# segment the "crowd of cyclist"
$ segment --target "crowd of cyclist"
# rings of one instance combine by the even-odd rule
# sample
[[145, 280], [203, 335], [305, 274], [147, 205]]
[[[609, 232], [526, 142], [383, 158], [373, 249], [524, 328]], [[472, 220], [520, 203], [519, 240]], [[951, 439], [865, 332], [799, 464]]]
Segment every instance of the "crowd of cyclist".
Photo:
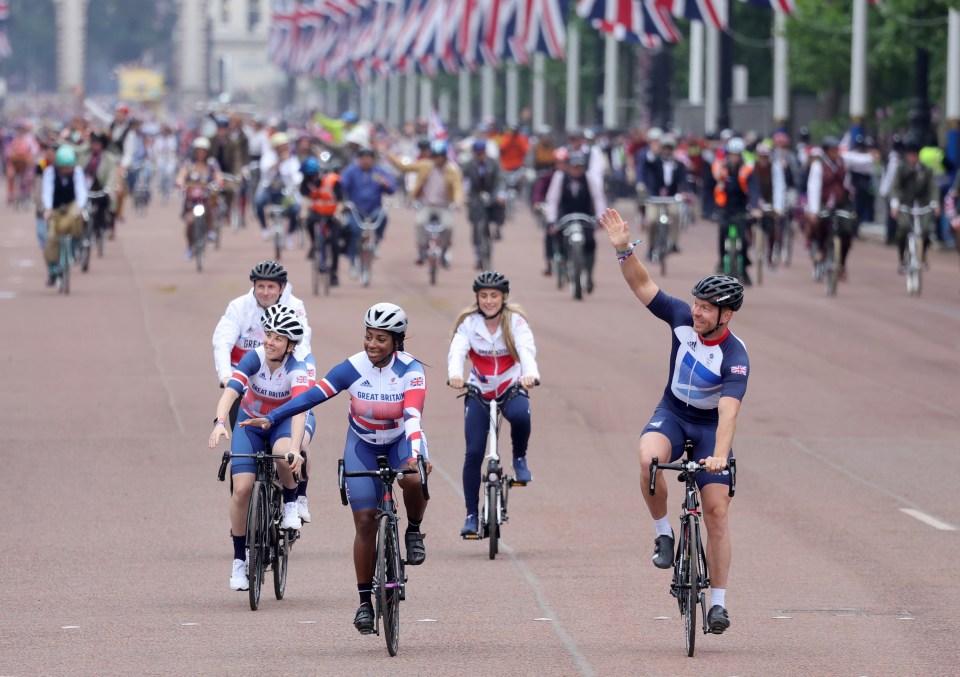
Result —
[[[752, 131], [740, 136], [729, 129], [707, 138], [677, 135], [654, 128], [614, 134], [586, 129], [559, 137], [547, 128], [532, 130], [511, 124], [498, 129], [491, 120], [453, 141], [419, 120], [395, 130], [361, 121], [349, 110], [332, 126], [306, 119], [295, 128], [277, 118], [218, 111], [198, 116], [191, 127], [176, 129], [166, 124], [146, 123], [121, 102], [109, 119], [75, 117], [59, 130], [37, 129], [25, 118], [4, 129], [3, 148], [9, 204], [25, 201], [38, 205], [37, 234], [54, 280], [58, 235], [80, 233], [88, 191], [98, 196], [108, 236], [112, 239], [134, 193], [148, 202], [155, 191], [166, 201], [179, 189], [188, 259], [192, 254], [193, 206], [201, 202], [209, 215], [208, 234], [213, 240], [218, 218], [243, 227], [251, 210], [265, 240], [272, 236], [266, 216], [270, 206], [287, 221], [286, 246], [303, 226], [313, 247], [321, 249], [332, 287], [339, 284], [340, 257], [347, 256], [355, 272], [361, 220], [379, 216], [376, 238], [378, 246], [388, 227], [383, 198], [399, 191], [416, 208], [415, 263], [425, 262], [427, 221], [433, 215], [445, 228], [441, 238], [444, 266], [450, 261], [455, 213], [463, 207], [471, 228], [472, 260], [477, 271], [488, 266], [484, 238], [498, 240], [518, 200], [529, 201], [544, 231], [544, 274], [554, 274], [554, 263], [565, 254], [566, 239], [555, 225], [566, 215], [582, 213], [595, 220], [616, 199], [636, 198], [643, 223], [651, 224], [662, 211], [670, 224], [663, 235], [668, 252], [679, 253], [680, 226], [697, 212], [718, 222], [718, 272], [724, 272], [725, 225], [741, 221], [745, 251], [755, 224], [767, 234], [765, 251], [753, 253], [771, 267], [779, 263], [784, 239], [801, 232], [814, 260], [823, 257], [833, 210], [854, 215], [842, 223], [839, 277], [848, 277], [848, 253], [863, 224], [877, 220], [877, 193], [886, 206], [885, 238], [902, 253], [910, 223], [905, 207], [930, 204], [936, 209], [924, 223], [925, 234], [947, 245], [955, 239], [957, 182], [950, 188], [942, 151], [893, 135], [885, 160], [871, 137], [825, 137], [815, 144], [804, 128], [795, 141], [782, 129], [763, 139]], [[587, 293], [593, 291], [594, 227], [583, 229]], [[751, 259], [747, 255], [740, 277], [749, 286]], [[81, 170], [86, 190], [66, 178]]]

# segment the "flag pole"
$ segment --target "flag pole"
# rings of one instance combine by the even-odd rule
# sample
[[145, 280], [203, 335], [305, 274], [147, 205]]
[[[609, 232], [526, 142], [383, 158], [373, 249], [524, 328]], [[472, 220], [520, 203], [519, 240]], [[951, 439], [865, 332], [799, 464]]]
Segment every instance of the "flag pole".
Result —
[[[605, 35], [603, 98], [603, 125], [607, 130], [614, 129], [618, 126], [618, 112], [617, 108], [618, 100], [618, 41], [612, 34]], [[613, 5], [613, 3], [608, 3], [608, 13]]]
[[506, 68], [506, 113], [505, 118], [508, 125], [513, 125], [518, 124], [519, 116], [519, 76], [517, 63], [513, 61], [508, 61]]
[[851, 137], [855, 138], [858, 133], [862, 133], [867, 102], [866, 97], [867, 53], [867, 0], [853, 0], [852, 22], [851, 59], [850, 108], [851, 130]]
[[545, 125], [545, 103], [546, 99], [545, 78], [545, 63], [546, 57], [542, 52], [536, 52], [533, 58], [533, 84], [532, 103], [533, 125], [535, 134]]
[[773, 72], [774, 76], [773, 89], [773, 115], [775, 126], [779, 128], [786, 128], [789, 122], [790, 114], [789, 86], [788, 43], [785, 32], [787, 16], [782, 12], [774, 12], [774, 37]]
[[565, 123], [567, 132], [573, 132], [580, 127], [579, 115], [580, 62], [580, 37], [578, 25], [574, 22], [568, 23], [566, 75], [566, 118]]
[[471, 74], [468, 68], [463, 66], [458, 75], [458, 127], [460, 131], [465, 133], [472, 128], [472, 91], [471, 93], [472, 79]]
[[705, 133], [710, 134], [719, 131], [719, 102], [720, 90], [719, 86], [720, 74], [720, 40], [719, 29], [712, 24], [706, 24], [706, 71], [704, 108], [705, 114]]
[[946, 143], [946, 157], [952, 162], [955, 167], [960, 166], [960, 10], [950, 8], [948, 16], [946, 103], [946, 117], [948, 124], [948, 129]]
[[688, 97], [688, 102], [692, 105], [702, 105], [704, 98], [704, 42], [705, 36], [703, 22], [696, 20], [690, 20], [690, 39]]
[[491, 65], [484, 65], [481, 70], [481, 114], [485, 121], [495, 117], [495, 103], [496, 73]]

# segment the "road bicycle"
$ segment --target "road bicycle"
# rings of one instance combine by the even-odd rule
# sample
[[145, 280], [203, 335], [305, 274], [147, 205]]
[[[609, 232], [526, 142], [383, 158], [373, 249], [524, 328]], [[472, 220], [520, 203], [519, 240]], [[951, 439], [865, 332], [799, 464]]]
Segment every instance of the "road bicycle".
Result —
[[822, 258], [817, 256], [816, 245], [810, 250], [814, 253], [813, 274], [815, 281], [825, 281], [827, 294], [831, 296], [836, 295], [837, 285], [839, 279], [842, 243], [841, 234], [856, 217], [852, 212], [840, 209], [828, 209], [820, 212], [817, 217], [822, 221], [827, 221], [830, 229]]
[[55, 278], [59, 294], [68, 295], [70, 292], [71, 268], [73, 262], [77, 260], [78, 252], [74, 251], [74, 239], [71, 235], [68, 234], [59, 236], [60, 250], [58, 265], [55, 272]]
[[446, 265], [446, 253], [443, 246], [444, 234], [448, 228], [442, 223], [439, 213], [435, 210], [431, 210], [428, 221], [425, 226], [427, 237], [427, 253], [428, 275], [430, 285], [436, 285], [438, 270], [441, 265]]
[[104, 250], [104, 234], [110, 227], [111, 220], [109, 191], [91, 191], [88, 196], [90, 231], [92, 242], [96, 249], [98, 258], [102, 258]]
[[747, 260], [744, 229], [745, 225], [742, 217], [734, 219], [728, 224], [724, 241], [724, 252], [722, 262], [723, 274], [730, 276], [742, 281], [745, 272]]
[[555, 228], [560, 240], [555, 255], [555, 269], [557, 277], [557, 287], [562, 288], [563, 284], [569, 282], [572, 296], [575, 300], [582, 300], [585, 285], [588, 292], [592, 291], [592, 263], [586, 252], [586, 229], [593, 227], [594, 219], [586, 213], [572, 213], [564, 216], [558, 220]]
[[[228, 451], [224, 452], [218, 474], [219, 481], [224, 481], [228, 462], [234, 458], [253, 458], [256, 464], [255, 479], [249, 502], [247, 518], [246, 545], [248, 552], [248, 596], [251, 610], [256, 611], [259, 606], [262, 584], [268, 566], [272, 568], [275, 597], [280, 601], [285, 594], [290, 550], [300, 535], [299, 529], [281, 529], [280, 524], [283, 518], [283, 488], [273, 461], [282, 460], [291, 463], [295, 457], [293, 451], [283, 455], [272, 454], [268, 444], [268, 449], [252, 454], [233, 454]], [[306, 455], [301, 451], [304, 462], [297, 480], [307, 480]]]
[[130, 168], [130, 172], [134, 174], [134, 182], [132, 194], [135, 211], [139, 216], [145, 216], [148, 209], [151, 195], [150, 192], [151, 166], [145, 162], [135, 164]]
[[922, 222], [923, 218], [933, 213], [934, 205], [920, 207], [916, 206], [902, 210], [911, 216], [911, 228], [907, 235], [907, 244], [901, 266], [906, 278], [907, 291], [909, 295], [919, 296], [921, 292], [922, 274], [924, 267], [924, 257], [928, 244], [928, 240], [923, 231]]
[[[700, 534], [700, 520], [701, 514], [698, 488], [695, 479], [697, 472], [707, 472], [702, 464], [692, 459], [693, 445], [692, 440], [684, 440], [684, 459], [674, 463], [661, 464], [655, 456], [650, 465], [650, 481], [649, 492], [652, 497], [655, 493], [657, 470], [671, 470], [679, 472], [678, 480], [685, 484], [685, 492], [680, 519], [680, 529], [677, 541], [670, 592], [677, 600], [680, 613], [684, 620], [686, 650], [689, 657], [694, 656], [696, 634], [697, 606], [701, 609], [703, 634], [713, 633], [707, 623], [706, 590], [711, 586], [704, 549]], [[736, 488], [736, 462], [734, 458], [729, 458], [728, 469], [730, 480], [728, 495], [733, 498]]]
[[360, 230], [359, 240], [357, 244], [357, 255], [359, 276], [362, 286], [366, 287], [370, 285], [372, 273], [372, 264], [376, 255], [377, 245], [377, 233], [387, 216], [383, 209], [377, 209], [364, 217], [361, 216], [353, 203], [347, 202], [346, 207], [351, 213], [353, 220]]
[[649, 230], [650, 240], [648, 251], [648, 259], [654, 263], [659, 263], [661, 276], [666, 275], [667, 267], [666, 262], [676, 243], [671, 241], [670, 226], [671, 217], [670, 213], [671, 207], [677, 209], [678, 216], [682, 209], [683, 197], [680, 193], [675, 196], [663, 197], [648, 197], [644, 204], [656, 206], [657, 210], [657, 218], [647, 225]]
[[331, 277], [330, 263], [333, 257], [332, 250], [335, 245], [332, 240], [337, 236], [331, 231], [336, 227], [335, 217], [331, 215], [318, 218], [313, 217], [312, 226], [314, 234], [314, 244], [310, 255], [311, 263], [311, 271], [312, 289], [314, 296], [329, 294]]
[[241, 225], [240, 212], [238, 205], [241, 188], [242, 176], [228, 173], [222, 173], [223, 189], [219, 192], [218, 201], [218, 219], [223, 223], [229, 223], [232, 232], [237, 233]]
[[492, 262], [491, 210], [494, 206], [494, 198], [491, 193], [484, 191], [470, 204], [470, 218], [472, 230], [472, 243], [474, 248], [478, 270], [492, 270]]
[[399, 476], [419, 472], [424, 499], [429, 500], [426, 465], [423, 456], [418, 457], [418, 468], [390, 468], [387, 456], [377, 456], [377, 470], [370, 470], [346, 472], [343, 458], [338, 461], [338, 471], [340, 495], [343, 505], [348, 505], [346, 477], [371, 477], [379, 480], [382, 488], [376, 519], [378, 523], [377, 533], [375, 571], [373, 583], [373, 595], [375, 611], [374, 634], [380, 635], [380, 623], [383, 618], [384, 635], [389, 655], [396, 656], [399, 646], [400, 624], [399, 603], [404, 600], [407, 580], [404, 567], [406, 563], [401, 554], [399, 544], [399, 518], [396, 512], [393, 485]]
[[756, 264], [754, 280], [757, 285], [762, 284], [765, 271], [773, 268], [773, 249], [776, 238], [777, 222], [778, 217], [774, 211], [772, 205], [761, 202], [758, 208], [760, 215], [754, 219], [752, 246], [754, 254], [753, 259]]
[[503, 418], [502, 407], [514, 397], [520, 396], [522, 387], [518, 382], [511, 386], [498, 398], [485, 399], [477, 386], [468, 384], [464, 393], [458, 396], [471, 398], [480, 406], [489, 408], [489, 427], [487, 443], [487, 452], [484, 458], [487, 463], [484, 479], [484, 503], [480, 514], [477, 534], [462, 536], [466, 540], [477, 540], [488, 539], [490, 560], [495, 559], [497, 554], [501, 527], [509, 520], [507, 511], [509, 488], [525, 486], [527, 482], [520, 482], [505, 473], [501, 465], [498, 450], [499, 432]]

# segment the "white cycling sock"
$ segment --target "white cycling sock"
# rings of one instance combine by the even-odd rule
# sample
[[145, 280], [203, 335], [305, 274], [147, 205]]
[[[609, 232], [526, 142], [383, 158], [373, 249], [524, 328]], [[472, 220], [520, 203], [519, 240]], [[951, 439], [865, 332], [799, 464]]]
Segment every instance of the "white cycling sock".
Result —
[[673, 532], [670, 524], [669, 517], [665, 515], [663, 518], [653, 520], [656, 530], [657, 536], [672, 536]]
[[725, 596], [726, 590], [718, 588], [711, 588], [711, 606], [719, 605], [725, 608]]

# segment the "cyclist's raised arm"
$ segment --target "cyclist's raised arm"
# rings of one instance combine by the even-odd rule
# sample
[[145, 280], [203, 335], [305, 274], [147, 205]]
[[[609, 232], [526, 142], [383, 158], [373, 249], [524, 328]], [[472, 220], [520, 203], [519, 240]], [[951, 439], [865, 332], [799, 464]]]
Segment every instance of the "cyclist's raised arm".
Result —
[[[637, 255], [630, 253], [620, 264], [621, 273], [632, 291], [644, 305], [649, 305], [659, 291], [659, 287], [654, 283]], [[603, 212], [599, 222], [606, 232], [616, 252], [632, 251], [630, 237], [629, 226], [615, 209], [609, 208]], [[625, 255], [621, 253], [616, 256], [620, 258]]]

